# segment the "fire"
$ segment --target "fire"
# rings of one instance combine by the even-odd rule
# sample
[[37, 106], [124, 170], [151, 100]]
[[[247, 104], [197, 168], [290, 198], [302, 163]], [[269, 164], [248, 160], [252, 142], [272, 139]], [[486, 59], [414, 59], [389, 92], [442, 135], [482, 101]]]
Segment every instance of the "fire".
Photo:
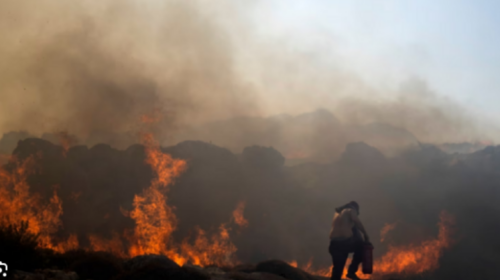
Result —
[[[425, 241], [420, 244], [411, 245], [398, 247], [390, 246], [388, 252], [380, 258], [374, 261], [373, 274], [374, 278], [379, 278], [385, 275], [417, 275], [426, 272], [433, 271], [439, 267], [439, 260], [444, 250], [448, 248], [452, 245], [451, 235], [454, 222], [454, 218], [443, 210], [440, 215], [440, 220], [438, 224], [439, 229], [439, 233], [437, 238]], [[301, 269], [311, 274], [326, 277], [330, 277], [333, 266], [327, 268], [315, 269], [312, 268], [312, 260], [306, 265], [301, 267]], [[395, 224], [383, 227], [382, 232], [386, 229], [395, 227]], [[297, 262], [293, 261], [288, 263], [294, 267], [298, 267]], [[347, 272], [349, 261], [344, 268], [344, 276]]]
[[[237, 249], [230, 239], [230, 229], [223, 223], [215, 234], [208, 234], [199, 228], [191, 244], [187, 238], [180, 244], [175, 244], [171, 234], [176, 230], [177, 220], [174, 209], [167, 204], [167, 194], [173, 181], [185, 171], [187, 166], [184, 160], [174, 159], [169, 155], [162, 152], [159, 145], [151, 134], [145, 134], [143, 139], [146, 155], [145, 162], [150, 165], [155, 175], [149, 187], [134, 197], [132, 210], [119, 209], [126, 216], [132, 218], [135, 222], [135, 227], [132, 231], [121, 234], [114, 232], [111, 239], [106, 239], [96, 235], [88, 235], [90, 246], [83, 249], [98, 251], [107, 251], [122, 257], [132, 257], [145, 254], [161, 254], [170, 258], [179, 264], [190, 263], [203, 266], [214, 264], [221, 265], [234, 264], [233, 254]], [[27, 180], [28, 175], [35, 170], [35, 161], [33, 156], [21, 162], [12, 156], [10, 163], [12, 170], [0, 169], [0, 226], [19, 221], [28, 221], [28, 231], [34, 234], [39, 234], [39, 247], [46, 248], [59, 252], [80, 248], [77, 236], [71, 234], [67, 240], [55, 240], [54, 235], [63, 226], [60, 218], [63, 212], [62, 203], [55, 189], [49, 201], [44, 202], [39, 195], [31, 193]], [[238, 225], [242, 226], [248, 223], [243, 216], [244, 203], [240, 203], [233, 214], [233, 218]], [[73, 193], [69, 196], [76, 202], [81, 193]]]
[[[129, 257], [146, 254], [163, 254], [181, 265], [188, 263], [203, 266], [214, 264], [221, 266], [235, 264], [234, 255], [237, 249], [231, 241], [230, 236], [231, 229], [225, 224], [220, 225], [216, 233], [210, 234], [198, 228], [194, 237], [184, 239], [180, 244], [176, 244], [171, 235], [176, 230], [177, 220], [174, 209], [167, 204], [169, 187], [187, 168], [186, 161], [179, 159], [175, 159], [161, 151], [160, 147], [151, 134], [145, 134], [143, 140], [146, 156], [145, 162], [150, 165], [155, 175], [149, 187], [134, 197], [132, 210], [119, 209], [122, 213], [135, 221], [135, 228], [130, 232], [114, 233], [109, 241], [93, 234], [88, 236], [91, 250], [111, 252], [118, 256]], [[51, 249], [58, 252], [79, 248], [77, 235], [71, 235], [65, 240], [57, 240], [53, 237], [62, 227], [61, 216], [63, 212], [62, 203], [55, 188], [49, 199], [45, 202], [39, 194], [31, 193], [27, 178], [36, 169], [34, 156], [20, 161], [15, 157], [11, 157], [6, 168], [0, 168], [0, 225], [6, 225], [13, 222], [28, 221], [28, 231], [39, 236], [39, 247]], [[401, 247], [389, 246], [388, 252], [374, 263], [375, 278], [385, 275], [414, 275], [437, 269], [443, 250], [451, 246], [451, 228], [454, 219], [444, 211], [440, 216], [438, 237], [421, 243]], [[245, 202], [241, 201], [232, 214], [232, 221], [241, 227], [249, 226], [244, 216]], [[329, 277], [332, 267], [316, 270], [312, 268], [312, 258], [302, 269], [310, 273]], [[395, 228], [396, 224], [386, 224], [381, 231], [381, 241], [384, 241], [386, 234]], [[75, 193], [70, 195], [76, 202], [81, 193]], [[298, 268], [298, 262], [292, 261], [290, 265]]]
[[[141, 195], [136, 195], [134, 199], [134, 208], [129, 215], [136, 223], [133, 235], [129, 238], [132, 244], [128, 253], [130, 257], [146, 254], [161, 254], [165, 255], [181, 265], [189, 262], [193, 264], [204, 266], [211, 264], [223, 265], [233, 263], [232, 255], [237, 250], [230, 238], [228, 228], [224, 224], [219, 227], [219, 232], [209, 238], [203, 230], [199, 229], [192, 246], [186, 238], [180, 245], [175, 244], [171, 236], [177, 225], [177, 220], [173, 209], [166, 203], [168, 187], [176, 177], [186, 170], [186, 161], [174, 159], [169, 155], [161, 152], [159, 145], [149, 133], [143, 138], [146, 149], [146, 161], [152, 168], [156, 175], [148, 189], [144, 190]], [[239, 221], [245, 221], [242, 214], [244, 205], [240, 206], [234, 212], [240, 212]]]
[[385, 224], [383, 228], [381, 229], [380, 234], [380, 242], [384, 243], [386, 235], [391, 231], [394, 230], [397, 224], [398, 223], [394, 223], [390, 224]]
[[127, 257], [127, 254], [125, 252], [123, 243], [120, 235], [116, 232], [114, 232], [110, 240], [106, 240], [96, 235], [89, 235], [88, 237], [90, 244], [91, 249], [94, 251], [103, 251], [110, 252], [117, 256], [122, 257]]
[[402, 247], [389, 247], [389, 251], [379, 260], [375, 262], [374, 269], [378, 274], [419, 274], [423, 272], [434, 270], [439, 267], [439, 260], [442, 254], [443, 250], [448, 248], [452, 245], [451, 236], [452, 231], [451, 228], [454, 222], [453, 217], [443, 211], [440, 216], [440, 217], [438, 238], [422, 242], [421, 244]]
[[247, 226], [248, 226], [248, 222], [245, 218], [243, 214], [245, 207], [245, 203], [246, 202], [242, 201], [238, 203], [237, 207], [233, 212], [233, 219], [236, 224], [243, 228]]
[[146, 161], [152, 168], [156, 174], [156, 178], [152, 181], [151, 186], [140, 195], [135, 196], [133, 204], [134, 208], [130, 213], [130, 217], [135, 220], [136, 225], [133, 238], [133, 244], [128, 252], [132, 256], [147, 254], [163, 254], [171, 256], [172, 252], [166, 249], [172, 233], [176, 229], [177, 220], [172, 208], [166, 204], [168, 187], [174, 178], [180, 175], [185, 169], [186, 165], [185, 161], [172, 159], [170, 155], [162, 153], [157, 145], [151, 135], [146, 135], [144, 139], [146, 146]]
[[[302, 266], [299, 267], [298, 262], [295, 260], [286, 263], [295, 268], [299, 268], [304, 271], [310, 274], [325, 277], [330, 277], [333, 266], [331, 266], [327, 268], [314, 269], [313, 266], [313, 259], [311, 258], [306, 265]], [[347, 272], [347, 264], [344, 269], [344, 274], [348, 273]]]
[[9, 161], [13, 170], [7, 170], [4, 168], [0, 168], [0, 224], [5, 225], [20, 221], [28, 222], [28, 232], [39, 235], [39, 247], [52, 249], [59, 252], [78, 246], [78, 242], [75, 236], [71, 236], [68, 240], [55, 244], [52, 237], [62, 226], [60, 218], [63, 212], [62, 207], [62, 203], [55, 190], [47, 203], [44, 203], [39, 195], [30, 193], [30, 188], [27, 182], [27, 176], [35, 169], [34, 158], [30, 157], [22, 161], [12, 156]]
[[57, 252], [62, 253], [63, 253], [70, 250], [74, 250], [79, 248], [79, 242], [77, 237], [75, 234], [71, 234], [68, 238], [67, 240], [61, 240], [53, 245], [47, 247]]
[[230, 240], [229, 231], [224, 223], [219, 228], [218, 234], [212, 235], [210, 239], [208, 238], [203, 230], [197, 228], [197, 236], [193, 245], [190, 245], [186, 240], [182, 243], [181, 248], [182, 254], [190, 260], [192, 264], [203, 266], [214, 264], [220, 266], [235, 264], [233, 256], [237, 249]]
[[172, 241], [171, 236], [172, 232], [176, 229], [177, 220], [172, 208], [166, 203], [168, 188], [174, 178], [179, 176], [186, 169], [186, 162], [182, 160], [174, 159], [169, 155], [161, 152], [159, 146], [150, 134], [145, 134], [143, 140], [146, 150], [146, 161], [151, 167], [156, 175], [148, 189], [144, 190], [141, 195], [135, 195], [133, 203], [134, 208], [129, 214], [131, 218], [135, 220], [136, 225], [131, 240], [132, 245], [129, 249], [129, 254], [131, 257], [145, 254], [164, 254], [171, 258], [177, 262], [183, 263], [185, 260], [178, 255], [175, 250], [169, 250], [167, 249]]

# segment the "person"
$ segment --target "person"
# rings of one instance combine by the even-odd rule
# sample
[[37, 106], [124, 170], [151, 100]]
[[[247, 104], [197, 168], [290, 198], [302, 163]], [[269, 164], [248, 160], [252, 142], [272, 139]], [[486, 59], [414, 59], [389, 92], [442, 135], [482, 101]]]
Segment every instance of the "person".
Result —
[[354, 280], [361, 279], [356, 275], [359, 265], [362, 261], [363, 248], [364, 242], [369, 242], [369, 237], [363, 225], [359, 219], [359, 204], [353, 201], [341, 207], [336, 208], [332, 224], [332, 229], [330, 233], [330, 238], [329, 253], [332, 255], [333, 265], [331, 280], [340, 280], [342, 276], [349, 253], [353, 252], [354, 253], [352, 261], [348, 269], [347, 277]]

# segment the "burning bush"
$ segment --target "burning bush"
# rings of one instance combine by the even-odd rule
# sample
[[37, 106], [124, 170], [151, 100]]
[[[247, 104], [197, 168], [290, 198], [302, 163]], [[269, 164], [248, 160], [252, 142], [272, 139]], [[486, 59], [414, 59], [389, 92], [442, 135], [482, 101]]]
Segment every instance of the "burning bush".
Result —
[[[69, 269], [82, 259], [68, 249], [80, 247], [82, 256], [89, 251], [106, 251], [125, 259], [145, 254], [161, 254], [180, 265], [188, 264], [230, 266], [239, 262], [254, 263], [267, 259], [295, 259], [302, 265], [314, 256], [314, 265], [298, 266], [309, 273], [330, 276], [330, 260], [325, 250], [333, 207], [345, 198], [359, 195], [363, 220], [370, 231], [379, 231], [387, 223], [399, 222], [395, 229], [382, 231], [390, 246], [374, 238], [376, 250], [375, 272], [380, 274], [417, 275], [437, 270], [441, 274], [451, 262], [441, 261], [443, 250], [449, 247], [447, 227], [442, 227], [439, 232], [434, 226], [440, 210], [449, 208], [456, 216], [461, 230], [486, 240], [491, 231], [481, 230], [475, 216], [478, 202], [484, 201], [484, 192], [468, 193], [466, 186], [475, 182], [465, 174], [477, 172], [466, 165], [451, 165], [447, 155], [439, 153], [439, 161], [433, 163], [446, 173], [429, 170], [427, 157], [433, 158], [434, 150], [415, 151], [396, 159], [385, 158], [373, 149], [361, 144], [349, 146], [339, 162], [327, 165], [283, 166], [274, 149], [247, 149], [248, 158], [239, 158], [228, 151], [210, 144], [193, 141], [162, 149], [149, 135], [141, 145], [135, 145], [122, 152], [103, 144], [90, 148], [79, 146], [65, 150], [39, 139], [30, 139], [20, 142], [14, 157], [0, 171], [1, 210], [0, 219], [5, 226], [8, 221], [29, 220], [26, 231], [37, 236], [38, 247], [66, 253], [52, 255], [44, 251], [44, 258], [51, 262], [37, 265]], [[87, 260], [80, 263], [81, 272], [94, 264], [103, 270], [116, 271], [113, 261], [88, 256]], [[483, 154], [489, 150], [470, 156], [476, 161], [487, 161]], [[464, 255], [459, 251], [450, 258], [459, 259]], [[496, 232], [495, 224], [482, 223]], [[486, 205], [491, 213], [496, 213], [493, 205]], [[477, 248], [471, 244], [458, 248]], [[139, 273], [139, 268], [124, 274]], [[297, 174], [310, 178], [295, 179]], [[492, 202], [495, 195], [492, 191], [489, 196]], [[450, 181], [450, 186], [437, 184]], [[261, 164], [259, 157], [270, 165]], [[478, 190], [484, 188], [479, 181]]]

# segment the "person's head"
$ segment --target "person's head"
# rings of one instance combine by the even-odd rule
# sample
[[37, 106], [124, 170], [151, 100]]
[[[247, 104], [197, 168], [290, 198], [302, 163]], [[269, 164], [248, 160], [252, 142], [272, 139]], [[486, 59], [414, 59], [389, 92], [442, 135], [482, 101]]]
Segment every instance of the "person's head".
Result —
[[337, 213], [341, 213], [343, 210], [348, 208], [356, 210], [356, 211], [359, 216], [359, 205], [356, 201], [352, 201], [343, 206], [339, 207], [335, 209]]

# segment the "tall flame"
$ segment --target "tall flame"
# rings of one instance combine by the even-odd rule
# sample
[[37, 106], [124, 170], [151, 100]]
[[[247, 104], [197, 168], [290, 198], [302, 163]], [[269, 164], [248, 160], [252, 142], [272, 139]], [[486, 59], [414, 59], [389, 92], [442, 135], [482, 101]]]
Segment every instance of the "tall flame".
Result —
[[157, 142], [156, 142], [151, 134], [145, 134], [143, 138], [143, 142], [145, 146], [146, 157], [146, 161], [152, 168], [156, 176], [152, 181], [150, 187], [144, 190], [142, 194], [134, 196], [133, 204], [134, 208], [130, 213], [130, 217], [135, 220], [136, 225], [131, 240], [132, 244], [129, 249], [129, 256], [134, 256], [146, 254], [162, 254], [167, 256], [177, 262], [184, 263], [185, 259], [180, 257], [175, 249], [167, 249], [172, 245], [171, 235], [176, 228], [177, 224], [177, 220], [172, 208], [166, 203], [167, 199], [168, 186], [171, 184], [174, 178], [179, 176], [186, 168], [186, 162], [178, 159], [173, 159], [170, 155], [162, 153]]
[[[121, 208], [120, 210], [135, 221], [135, 227], [132, 232], [126, 232], [121, 235], [113, 232], [112, 238], [108, 240], [96, 235], [88, 235], [90, 245], [88, 249], [98, 251], [107, 251], [122, 257], [132, 257], [145, 254], [163, 254], [181, 265], [188, 262], [198, 265], [206, 266], [211, 264], [224, 265], [235, 263], [233, 256], [236, 248], [230, 239], [230, 229], [223, 223], [215, 234], [208, 234], [199, 228], [192, 243], [187, 238], [180, 244], [175, 244], [172, 235], [177, 226], [177, 219], [173, 209], [167, 203], [167, 194], [174, 179], [186, 170], [186, 161], [178, 159], [174, 159], [169, 155], [161, 152], [160, 147], [151, 134], [145, 134], [143, 139], [146, 155], [145, 162], [150, 165], [155, 175], [149, 187], [133, 198], [133, 209], [129, 212]], [[55, 240], [54, 235], [63, 226], [60, 217], [63, 213], [62, 203], [55, 189], [48, 202], [44, 202], [39, 195], [30, 193], [27, 177], [34, 169], [35, 163], [33, 156], [21, 162], [14, 157], [10, 159], [12, 170], [0, 169], [0, 225], [6, 225], [13, 222], [22, 221], [28, 221], [28, 231], [39, 236], [39, 247], [52, 249], [58, 252], [79, 248], [79, 244], [76, 235], [71, 235], [65, 240]], [[242, 224], [246, 221], [243, 216], [244, 203], [240, 203], [234, 213], [238, 213], [234, 218], [237, 224]], [[80, 194], [71, 194], [72, 199], [77, 200]]]
[[13, 170], [7, 170], [4, 168], [0, 168], [0, 224], [5, 225], [21, 221], [28, 222], [28, 232], [39, 235], [39, 247], [52, 249], [59, 252], [62, 252], [68, 249], [78, 247], [78, 242], [75, 236], [71, 236], [68, 240], [55, 244], [52, 237], [62, 226], [60, 218], [63, 212], [62, 207], [62, 203], [55, 190], [47, 203], [44, 203], [39, 195], [30, 193], [30, 188], [27, 182], [27, 176], [34, 170], [35, 164], [34, 158], [30, 157], [22, 161], [12, 156], [9, 161]]
[[[212, 264], [221, 265], [236, 264], [233, 256], [237, 249], [230, 239], [230, 229], [225, 223], [220, 226], [217, 233], [210, 235], [201, 229], [197, 229], [193, 243], [186, 239], [178, 245], [173, 241], [172, 234], [177, 226], [177, 219], [173, 209], [167, 203], [167, 193], [172, 182], [186, 170], [186, 161], [178, 159], [173, 159], [170, 155], [163, 153], [151, 134], [144, 134], [144, 141], [146, 156], [145, 162], [150, 165], [155, 175], [149, 187], [133, 198], [133, 211], [120, 210], [135, 221], [135, 229], [129, 234], [121, 235], [115, 232], [111, 240], [105, 240], [97, 236], [89, 235], [90, 249], [108, 251], [120, 256], [129, 257], [145, 254], [164, 254], [179, 264], [190, 263], [203, 266]], [[0, 226], [19, 221], [28, 221], [28, 232], [39, 235], [39, 247], [52, 249], [58, 252], [62, 252], [80, 247], [76, 235], [71, 235], [67, 240], [55, 240], [54, 236], [62, 227], [61, 216], [63, 212], [62, 203], [55, 189], [48, 201], [44, 202], [40, 195], [31, 193], [27, 177], [35, 168], [34, 156], [21, 161], [12, 156], [9, 160], [9, 169], [0, 168]], [[418, 244], [397, 247], [391, 246], [386, 254], [374, 262], [374, 277], [386, 275], [413, 275], [437, 269], [442, 252], [452, 244], [450, 237], [453, 218], [445, 212], [441, 212], [438, 237]], [[246, 202], [240, 202], [232, 214], [232, 220], [241, 227], [247, 226], [248, 222], [243, 215]], [[308, 272], [329, 277], [332, 267], [318, 270], [312, 270], [312, 259], [302, 268]], [[395, 228], [395, 223], [384, 226], [381, 232], [382, 240], [388, 232]], [[124, 235], [128, 241], [128, 248], [124, 244]], [[297, 261], [290, 264], [297, 267]]]
[[[161, 152], [159, 145], [149, 133], [143, 137], [146, 150], [146, 161], [152, 168], [156, 175], [148, 189], [144, 190], [141, 195], [136, 195], [134, 199], [134, 208], [130, 213], [130, 217], [135, 220], [136, 225], [133, 235], [130, 239], [132, 244], [129, 250], [129, 256], [135, 256], [145, 254], [164, 254], [180, 265], [189, 262], [193, 264], [204, 266], [211, 264], [223, 265], [234, 263], [232, 257], [236, 249], [229, 236], [229, 230], [224, 224], [219, 227], [219, 232], [209, 237], [203, 230], [199, 229], [192, 246], [186, 238], [180, 245], [175, 244], [171, 236], [177, 225], [177, 220], [173, 209], [166, 203], [168, 187], [176, 177], [186, 170], [186, 161], [174, 159], [169, 155]], [[244, 219], [241, 212], [240, 218]], [[234, 211], [243, 211], [238, 209]]]
[[144, 190], [141, 195], [135, 195], [133, 203], [134, 208], [130, 213], [130, 217], [135, 220], [136, 225], [133, 237], [133, 243], [128, 253], [132, 256], [147, 254], [159, 254], [172, 255], [172, 251], [167, 250], [168, 245], [172, 233], [175, 229], [177, 224], [177, 219], [172, 209], [166, 202], [167, 198], [166, 194], [169, 185], [175, 177], [179, 176], [186, 169], [186, 162], [182, 160], [174, 159], [169, 155], [161, 152], [158, 145], [150, 134], [144, 135], [144, 142], [146, 149], [146, 161], [152, 168], [156, 175], [148, 189]]

